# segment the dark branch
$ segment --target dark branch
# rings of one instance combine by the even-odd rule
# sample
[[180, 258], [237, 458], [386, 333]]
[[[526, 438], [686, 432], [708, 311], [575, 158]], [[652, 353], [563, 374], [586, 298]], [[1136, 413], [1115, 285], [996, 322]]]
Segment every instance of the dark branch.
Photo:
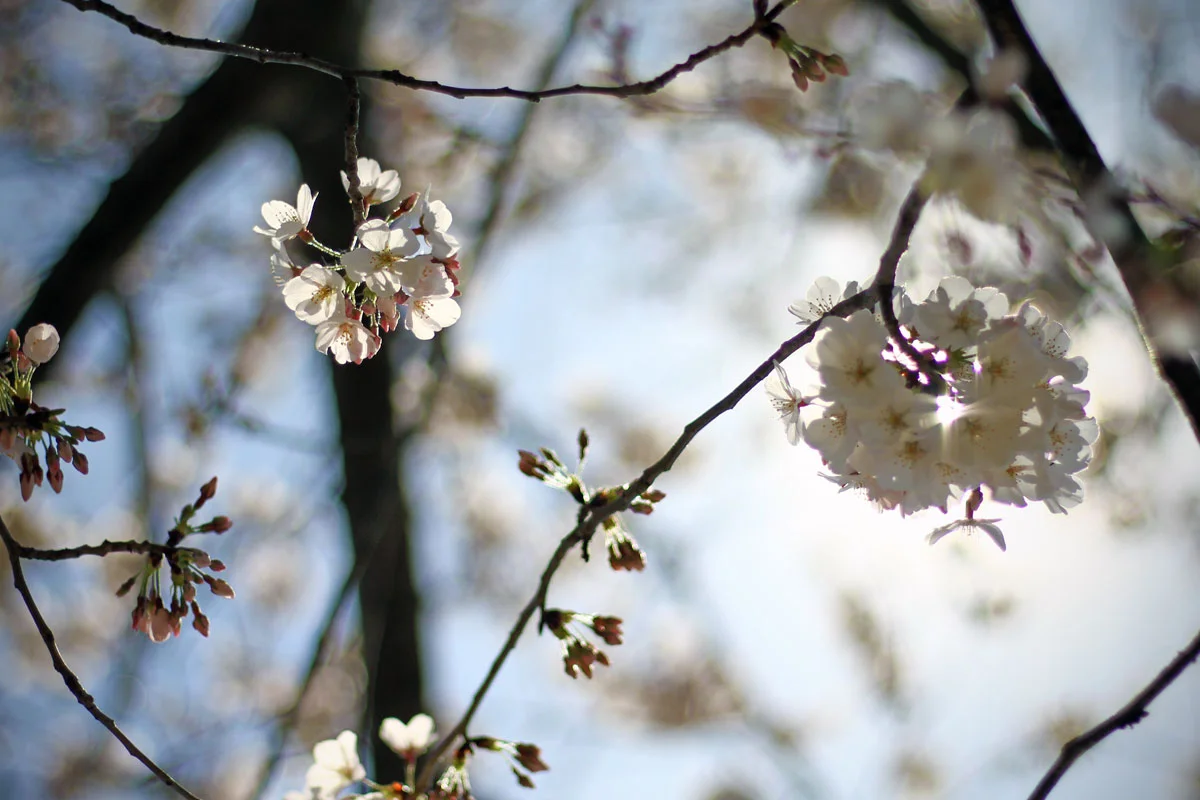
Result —
[[353, 78], [380, 81], [415, 90], [429, 91], [462, 99], [470, 97], [509, 98], [534, 102], [553, 97], [584, 94], [625, 98], [650, 95], [659, 91], [678, 77], [726, 51], [742, 46], [766, 27], [785, 9], [798, 0], [782, 0], [766, 14], [739, 32], [694, 53], [686, 59], [651, 79], [618, 86], [576, 84], [537, 91], [520, 90], [509, 87], [476, 88], [458, 87], [412, 77], [398, 70], [371, 70], [347, 67], [302, 53], [273, 50], [250, 45], [183, 36], [149, 25], [101, 0], [62, 0], [82, 11], [94, 11], [123, 25], [133, 34], [168, 46], [215, 53], [265, 64], [281, 64], [298, 66], [343, 79]]
[[[69, 691], [84, 708], [120, 742], [131, 755], [139, 761], [164, 784], [188, 800], [201, 800], [197, 796], [178, 783], [175, 779], [139, 749], [117, 725], [114, 720], [102, 711], [67, 664], [58, 649], [53, 631], [42, 616], [24, 576], [21, 561], [23, 551], [27, 550], [15, 540], [1, 517], [0, 520], [0, 534], [8, 553], [14, 587], [20, 595], [45, 645], [55, 669], [63, 679]], [[106, 543], [104, 544], [127, 544], [136, 545], [141, 543]], [[61, 551], [33, 551], [38, 552], [65, 552]]]
[[[1148, 347], [1161, 374], [1180, 404], [1196, 436], [1200, 440], [1200, 371], [1188, 352], [1178, 353], [1159, 346], [1151, 330], [1144, 327], [1155, 323], [1154, 296], [1162, 292], [1176, 297], [1191, 298], [1192, 292], [1178, 281], [1135, 218], [1129, 204], [1091, 137], [1050, 67], [1033, 40], [1011, 0], [979, 0], [979, 6], [997, 47], [1014, 49], [1026, 56], [1029, 72], [1023, 88], [1046, 123], [1055, 142], [1063, 162], [1091, 216], [1101, 219], [1116, 217], [1122, 224], [1096, 231], [1112, 256], [1141, 321]], [[1120, 227], [1115, 234], [1108, 229]]]
[[1164, 691], [1200, 656], [1200, 632], [1147, 686], [1118, 711], [1091, 729], [1069, 741], [1062, 747], [1060, 755], [1030, 796], [1028, 800], [1045, 800], [1067, 770], [1083, 755], [1111, 734], [1119, 730], [1133, 727], [1148, 715], [1148, 707]]
[[116, 553], [145, 554], [157, 554], [168, 558], [180, 548], [146, 541], [114, 541], [106, 540], [96, 545], [84, 545], [70, 548], [52, 549], [41, 549], [24, 546], [14, 541], [10, 545], [16, 548], [16, 553], [19, 557], [31, 560], [50, 561], [59, 561], [75, 559], [85, 556], [97, 556], [101, 557]]
[[344, 142], [346, 166], [346, 175], [348, 183], [347, 192], [353, 213], [355, 229], [365, 221], [367, 210], [362, 197], [360, 178], [357, 165], [358, 155], [357, 141], [359, 126], [361, 96], [358, 81], [352, 77], [348, 77], [344, 79], [347, 89], [347, 110]]

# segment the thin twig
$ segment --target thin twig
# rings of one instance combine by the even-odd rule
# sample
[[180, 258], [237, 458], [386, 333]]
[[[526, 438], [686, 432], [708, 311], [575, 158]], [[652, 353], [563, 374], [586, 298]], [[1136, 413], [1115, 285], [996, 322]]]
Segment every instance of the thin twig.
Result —
[[0, 517], [0, 536], [8, 552], [14, 586], [21, 597], [45, 645], [55, 669], [63, 679], [69, 691], [84, 708], [120, 742], [131, 755], [139, 761], [164, 784], [188, 800], [201, 800], [184, 787], [133, 743], [111, 718], [102, 711], [67, 664], [58, 649], [53, 631], [42, 616], [23, 573], [21, 562], [23, 547], [15, 539]]
[[783, 343], [736, 387], [684, 427], [683, 431], [663, 456], [647, 468], [614, 499], [599, 507], [581, 507], [577, 524], [559, 543], [542, 573], [536, 591], [520, 612], [506, 639], [460, 720], [431, 750], [417, 783], [418, 788], [427, 786], [439, 757], [446, 752], [459, 736], [463, 736], [492, 684], [536, 611], [543, 606], [552, 578], [571, 549], [577, 544], [586, 545], [601, 522], [615, 514], [624, 511], [662, 475], [669, 470], [698, 434], [719, 417], [736, 406], [751, 390], [771, 374], [775, 366], [811, 342], [825, 317], [843, 317], [872, 305], [879, 297], [877, 286], [894, 285], [896, 269], [901, 255], [906, 249], [924, 204], [918, 188], [914, 186], [899, 215], [871, 286], [840, 302], [823, 316]]
[[1080, 757], [1107, 737], [1119, 730], [1133, 727], [1148, 715], [1148, 706], [1195, 662], [1200, 655], [1200, 632], [1189, 643], [1149, 684], [1118, 711], [1097, 725], [1063, 745], [1058, 757], [1030, 796], [1028, 800], [1045, 800], [1064, 774]]
[[347, 192], [353, 213], [355, 230], [365, 221], [367, 210], [361, 191], [361, 182], [357, 167], [358, 155], [357, 139], [359, 128], [361, 97], [358, 80], [347, 76], [344, 80], [347, 90], [347, 104], [346, 125], [344, 139], [347, 185]]
[[182, 36], [150, 25], [102, 0], [62, 0], [79, 10], [96, 12], [124, 26], [133, 34], [167, 46], [215, 53], [257, 62], [299, 66], [342, 79], [354, 78], [380, 81], [416, 90], [429, 91], [461, 99], [470, 97], [510, 98], [534, 102], [553, 97], [584, 94], [625, 98], [650, 95], [659, 91], [678, 77], [726, 51], [742, 46], [770, 24], [781, 12], [798, 0], [781, 0], [766, 14], [739, 32], [694, 53], [681, 62], [648, 80], [614, 86], [575, 84], [536, 91], [521, 90], [508, 87], [477, 88], [459, 87], [416, 78], [397, 70], [374, 70], [347, 67], [301, 53], [267, 49], [245, 44], [224, 42], [203, 38]]
[[10, 545], [15, 548], [18, 556], [25, 559], [44, 561], [59, 561], [75, 559], [85, 556], [97, 556], [101, 557], [116, 553], [145, 554], [157, 554], [168, 558], [179, 549], [173, 546], [145, 541], [114, 541], [106, 540], [98, 544], [56, 549], [41, 549], [21, 545], [14, 540]]

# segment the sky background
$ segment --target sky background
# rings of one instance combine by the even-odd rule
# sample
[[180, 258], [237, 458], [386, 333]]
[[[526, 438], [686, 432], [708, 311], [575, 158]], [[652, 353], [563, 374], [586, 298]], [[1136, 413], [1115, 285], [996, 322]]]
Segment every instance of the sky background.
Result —
[[[986, 505], [981, 516], [1002, 518], [1008, 551], [960, 533], [929, 549], [923, 536], [949, 519], [927, 512], [902, 520], [820, 478], [817, 453], [790, 446], [761, 388], [707, 429], [658, 487], [669, 495], [652, 517], [628, 520], [650, 557], [644, 574], [570, 562], [551, 588], [551, 605], [624, 617], [627, 640], [591, 682], [565, 677], [554, 640], [526, 634], [479, 713], [474, 731], [537, 743], [553, 770], [536, 777], [541, 798], [763, 798], [1024, 798], [1054, 758], [1057, 732], [1096, 722], [1127, 702], [1197, 629], [1197, 446], [1182, 416], [1171, 407], [1157, 436], [1130, 436], [1070, 515]], [[786, 309], [820, 275], [864, 281], [873, 273], [913, 167], [887, 162], [880, 214], [854, 218], [811, 210], [829, 174], [812, 137], [765, 133], [719, 103], [722, 80], [753, 75], [774, 86], [789, 86], [785, 62], [759, 43], [681, 80], [668, 97], [686, 112], [638, 113], [603, 97], [548, 102], [526, 157], [522, 189], [555, 188], [537, 213], [515, 214], [464, 287], [463, 317], [448, 339], [456, 368], [496, 386], [495, 420], [475, 426], [452, 413], [409, 453], [431, 714], [447, 730], [461, 712], [575, 511], [571, 502], [517, 473], [515, 449], [547, 445], [567, 456], [581, 425], [593, 434], [588, 478], [602, 484], [628, 481], [797, 328]], [[129, 603], [97, 595], [97, 582], [120, 583], [93, 563], [30, 568], [46, 616], [117, 627], [121, 635], [67, 652], [102, 702], [123, 702], [131, 734], [157, 757], [183, 758], [140, 714], [161, 705], [192, 717], [287, 690], [349, 562], [337, 491], [336, 424], [326, 373], [307, 326], [283, 315], [250, 354], [254, 367], [239, 407], [283, 434], [252, 437], [229, 425], [199, 445], [186, 437], [179, 410], [196, 397], [203, 373], [229, 360], [267, 282], [267, 243], [250, 232], [265, 199], [292, 199], [301, 177], [285, 144], [266, 134], [237, 139], [180, 191], [132, 259], [121, 294], [135, 309], [153, 387], [146, 411], [158, 530], [208, 476], [221, 475], [219, 507], [240, 525], [213, 549], [230, 564], [236, 602], [208, 601], [212, 639], [189, 635], [154, 649], [122, 627]], [[1020, 5], [1106, 158], [1175, 186], [1195, 186], [1197, 161], [1147, 115], [1147, 98], [1168, 82], [1197, 88], [1194, 4], [1106, 2]], [[126, 537], [140, 479], [129, 467], [135, 432], [113, 375], [129, 340], [117, 301], [98, 302], [62, 349], [69, 378], [39, 397], [110, 437], [89, 449], [90, 476], [69, 475], [62, 497], [41, 492], [27, 509], [61, 543]], [[0, 142], [0, 234], [4, 256], [0, 314], [14, 319], [38, 270], [49, 264], [126, 162], [103, 147], [80, 158], [37, 159], [11, 130]], [[1056, 800], [1200, 797], [1200, 676], [1185, 674], [1134, 731], [1117, 733], [1067, 773]], [[1164, 397], [1120, 296], [1099, 291], [1066, 326], [1090, 367], [1091, 414], [1115, 424]], [[895, 78], [938, 89], [937, 65], [876, 17], [846, 14], [825, 29], [822, 43], [851, 56], [852, 77], [791, 98], [812, 127], [830, 131], [861, 88]], [[647, 76], [743, 24], [747, 3], [637, 3], [605, 2], [602, 13], [636, 28], [631, 71]], [[8, 765], [45, 758], [46, 741], [101, 741], [37, 655], [7, 671]], [[500, 66], [464, 67], [450, 45], [425, 41], [419, 74], [460, 83], [525, 85], [539, 47], [557, 35], [562, 4], [475, 3], [480, 17], [502, 13], [530, 44]], [[72, 76], [116, 46], [168, 61], [178, 80], [201, 74], [202, 56], [161, 55], [100, 18], [67, 10], [48, 14], [37, 34], [62, 45], [46, 63]], [[970, 230], [982, 271], [1013, 274], [1011, 243], [947, 207], [930, 208], [900, 276], [920, 298], [946, 273], [945, 231]], [[720, 664], [694, 725], [665, 726], [648, 711], [644, 688], [693, 673], [699, 662]], [[451, 205], [468, 270], [485, 158], [469, 156], [434, 194]], [[517, 102], [432, 100], [430, 106], [489, 135], [508, 130]], [[257, 729], [245, 720], [216, 749], [233, 793], [263, 753]], [[500, 760], [481, 756], [471, 771], [480, 797], [523, 797]], [[417, 38], [411, 7], [380, 1], [378, 35]], [[604, 63], [602, 47], [585, 36], [560, 78], [595, 78]], [[271, 797], [302, 785], [311, 740], [294, 744]], [[211, 16], [192, 3], [187, 30], [214, 34], [238, 23], [237, 3]], [[15, 470], [1, 469], [0, 508], [19, 504]], [[61, 696], [23, 706], [19, 696], [35, 687]], [[597, 166], [582, 164], [596, 134], [606, 142]], [[425, 188], [421, 168], [403, 177], [407, 191]], [[24, 621], [6, 618], [10, 651]], [[51, 708], [55, 733], [33, 719]], [[555, 169], [582, 178], [547, 184]]]

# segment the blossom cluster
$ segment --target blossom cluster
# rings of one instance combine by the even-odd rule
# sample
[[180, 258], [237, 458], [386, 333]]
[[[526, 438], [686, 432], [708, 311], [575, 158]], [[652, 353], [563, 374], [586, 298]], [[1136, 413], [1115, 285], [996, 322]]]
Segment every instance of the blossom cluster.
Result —
[[[233, 599], [236, 593], [228, 583], [212, 574], [225, 571], [224, 563], [195, 548], [178, 546], [186, 536], [205, 533], [222, 534], [232, 528], [232, 522], [227, 516], [217, 516], [197, 526], [191, 520], [199, 509], [216, 494], [218, 478], [214, 477], [203, 485], [195, 502], [184, 506], [163, 547], [149, 554], [144, 565], [117, 590], [116, 595], [121, 598], [138, 585], [137, 601], [132, 614], [132, 629], [147, 635], [152, 642], [160, 643], [181, 633], [182, 622], [192, 613], [194, 630], [208, 637], [210, 624], [197, 599], [197, 586], [205, 584], [214, 596]], [[170, 576], [169, 590], [163, 590], [161, 568], [165, 560]]]
[[49, 361], [58, 352], [60, 337], [53, 325], [42, 323], [28, 329], [23, 343], [15, 330], [9, 330], [6, 342], [5, 360], [0, 362], [0, 453], [12, 459], [20, 468], [19, 482], [23, 500], [29, 501], [34, 488], [47, 481], [56, 493], [61, 492], [64, 476], [61, 465], [64, 461], [73, 465], [78, 472], [86, 475], [90, 469], [88, 459], [78, 448], [84, 441], [95, 442], [103, 440], [105, 435], [97, 428], [69, 425], [58, 419], [65, 409], [50, 409], [40, 406], [33, 400], [32, 379], [37, 367]]
[[[308, 228], [316, 198], [307, 185], [301, 185], [295, 205], [277, 199], [264, 204], [261, 211], [267, 226], [253, 229], [270, 239], [273, 247], [272, 268], [281, 284], [285, 303], [300, 320], [315, 327], [316, 350], [332, 355], [338, 363], [359, 363], [377, 354], [382, 342], [381, 334], [396, 330], [403, 315], [403, 327], [419, 339], [427, 340], [459, 319], [461, 310], [454, 298], [458, 296], [459, 242], [449, 231], [453, 216], [442, 201], [430, 200], [427, 192], [408, 195], [383, 217], [368, 218], [359, 225], [347, 251], [336, 250], [319, 242]], [[395, 199], [400, 193], [400, 180], [395, 170], [382, 170], [376, 160], [361, 158], [357, 160], [358, 189], [366, 215], [372, 207]], [[314, 251], [324, 257], [321, 263], [310, 263], [305, 255]], [[350, 179], [342, 172], [342, 182], [353, 203]]]
[[[415, 788], [417, 761], [435, 740], [434, 720], [426, 714], [417, 714], [406, 724], [394, 717], [384, 718], [379, 730], [380, 739], [407, 763], [404, 782], [380, 783], [369, 779], [358, 753], [358, 736], [352, 731], [344, 731], [334, 739], [319, 742], [313, 749], [313, 763], [307, 771], [304, 791], [288, 791], [283, 800], [446, 800], [468, 800], [472, 797], [467, 771], [467, 759], [477, 749], [498, 752], [505, 756], [520, 784], [528, 788], [534, 786], [527, 773], [548, 770], [536, 745], [486, 737], [471, 738], [457, 749], [433, 788], [427, 792]], [[343, 795], [342, 791], [361, 783], [368, 792]]]
[[[581, 429], [578, 437], [579, 459], [576, 469], [570, 471], [553, 450], [541, 447], [539, 454], [519, 449], [518, 469], [524, 474], [571, 495], [582, 506], [597, 507], [616, 499], [626, 490], [624, 486], [601, 488], [591, 492], [581, 478], [589, 441], [586, 431]], [[615, 570], [642, 571], [646, 565], [646, 554], [616, 514], [601, 519], [600, 526], [604, 532], [606, 549], [611, 568]], [[665, 493], [656, 489], [649, 489], [632, 500], [629, 505], [630, 512], [645, 515], [653, 513], [654, 505], [666, 497]]]
[[582, 631], [589, 630], [610, 646], [620, 645], [623, 641], [622, 620], [616, 617], [586, 614], [562, 609], [547, 609], [543, 615], [542, 624], [551, 631], [561, 644], [565, 673], [575, 679], [581, 673], [590, 679], [592, 675], [592, 665], [598, 663], [606, 667], [610, 663], [604, 652], [596, 647]]
[[[984, 529], [1003, 549], [1003, 538], [991, 520], [973, 519], [985, 488], [996, 502], [1022, 507], [1033, 500], [1060, 514], [1081, 502], [1083, 491], [1075, 476], [1089, 464], [1099, 427], [1084, 411], [1090, 394], [1078, 386], [1088, 373], [1085, 359], [1067, 356], [1070, 340], [1063, 327], [1028, 302], [1011, 314], [1009, 300], [994, 287], [976, 288], [963, 278], [949, 277], [920, 304], [897, 289], [897, 316], [905, 342], [897, 342], [873, 310], [864, 308], [846, 318], [824, 317], [808, 361], [819, 376], [820, 386], [810, 395], [796, 390], [779, 364], [766, 387], [794, 445], [802, 438], [820, 453], [832, 479], [845, 489], [859, 489], [884, 509], [897, 509], [905, 515], [933, 507], [946, 512], [951, 499], [967, 497], [967, 519], [934, 532], [931, 542], [959, 527]], [[805, 324], [820, 318], [844, 295], [833, 280], [820, 278], [805, 301], [789, 309]]]

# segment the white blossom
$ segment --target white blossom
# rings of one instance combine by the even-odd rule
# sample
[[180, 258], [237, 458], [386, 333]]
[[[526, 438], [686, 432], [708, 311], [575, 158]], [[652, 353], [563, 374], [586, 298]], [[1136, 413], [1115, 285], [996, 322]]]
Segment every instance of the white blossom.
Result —
[[282, 290], [286, 304], [300, 320], [316, 326], [338, 315], [343, 309], [345, 303], [342, 292], [345, 288], [345, 281], [338, 273], [315, 264], [304, 269], [299, 276], [294, 277], [285, 284]]
[[414, 759], [429, 746], [435, 735], [433, 718], [425, 714], [417, 714], [406, 724], [393, 717], [386, 718], [382, 721], [379, 732], [380, 737], [388, 747], [398, 754], [407, 758]]
[[316, 325], [316, 348], [319, 352], [332, 354], [338, 364], [353, 362], [357, 364], [373, 356], [379, 349], [380, 339], [358, 321], [348, 317], [342, 312]]
[[[394, 170], [381, 171], [379, 163], [374, 159], [359, 157], [357, 161], [357, 169], [360, 192], [365, 203], [368, 207], [386, 202], [396, 197], [400, 191], [401, 183], [398, 173]], [[350, 185], [347, 173], [343, 171], [340, 175], [345, 190], [349, 193]]]
[[800, 439], [803, 430], [800, 409], [808, 405], [810, 401], [793, 388], [782, 366], [776, 362], [774, 371], [766, 379], [766, 390], [785, 427], [789, 443], [795, 446]]
[[270, 237], [277, 248], [285, 241], [295, 237], [307, 229], [311, 216], [316, 197], [306, 183], [299, 188], [296, 207], [283, 201], [273, 200], [263, 204], [261, 212], [269, 228], [254, 227], [254, 231]]
[[58, 351], [60, 340], [59, 334], [54, 326], [47, 323], [41, 323], [33, 326], [27, 331], [22, 349], [23, 353], [35, 364], [42, 364], [48, 362]]
[[849, 282], [843, 290], [838, 282], [826, 276], [820, 276], [814, 283], [807, 293], [805, 300], [795, 302], [788, 307], [788, 312], [797, 317], [799, 324], [806, 325], [812, 323], [826, 314], [838, 303], [855, 295], [860, 291], [859, 285], [853, 281]]
[[947, 535], [956, 530], [980, 530], [987, 534], [1002, 552], [1006, 550], [1006, 544], [1001, 530], [996, 524], [1000, 519], [962, 519], [937, 528], [928, 535], [927, 540], [930, 545], [935, 544]]
[[311, 792], [317, 792], [320, 797], [332, 797], [345, 788], [365, 778], [366, 772], [359, 759], [357, 748], [357, 735], [351, 731], [343, 731], [336, 739], [321, 741], [313, 749], [314, 764], [306, 772], [306, 788]]
[[441, 296], [410, 297], [402, 304], [405, 314], [404, 327], [413, 333], [416, 338], [423, 340], [432, 339], [436, 333], [458, 321], [461, 315], [461, 308], [457, 302], [449, 294]]
[[341, 261], [348, 277], [364, 284], [378, 295], [392, 295], [413, 285], [419, 279], [420, 267], [409, 260], [420, 251], [420, 243], [408, 232], [401, 228], [391, 229], [381, 220], [369, 220], [358, 228], [358, 236], [361, 246], [343, 255]]

